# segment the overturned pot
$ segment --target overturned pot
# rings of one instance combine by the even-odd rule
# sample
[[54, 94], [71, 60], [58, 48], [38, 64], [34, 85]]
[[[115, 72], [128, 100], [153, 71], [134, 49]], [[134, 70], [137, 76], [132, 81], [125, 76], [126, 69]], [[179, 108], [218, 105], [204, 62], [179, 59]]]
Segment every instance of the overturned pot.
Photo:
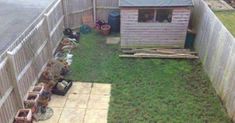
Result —
[[103, 25], [101, 27], [101, 33], [105, 36], [109, 35], [110, 34], [111, 26], [107, 24]]

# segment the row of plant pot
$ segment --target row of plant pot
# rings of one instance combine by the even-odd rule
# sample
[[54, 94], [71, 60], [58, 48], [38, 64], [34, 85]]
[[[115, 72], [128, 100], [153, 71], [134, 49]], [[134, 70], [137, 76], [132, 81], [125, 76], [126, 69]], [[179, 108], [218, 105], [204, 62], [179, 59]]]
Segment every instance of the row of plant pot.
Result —
[[28, 93], [24, 101], [24, 109], [19, 109], [15, 117], [15, 123], [32, 123], [33, 121], [33, 114], [37, 112], [38, 112], [38, 110], [39, 106], [40, 106], [38, 102], [41, 97], [41, 96], [44, 92], [44, 85], [40, 84], [41, 85], [34, 86]]
[[[67, 54], [68, 55], [64, 58], [65, 57], [59, 57], [59, 55], [54, 59], [50, 60], [43, 72], [39, 80], [40, 84], [33, 86], [27, 94], [25, 99], [23, 103], [24, 104], [24, 108], [23, 109], [19, 109], [15, 117], [15, 123], [32, 123], [34, 118], [34, 114], [39, 113], [43, 114], [47, 112], [46, 111], [48, 104], [51, 99], [52, 92], [58, 95], [65, 95], [70, 87], [72, 86], [72, 81], [67, 81], [67, 83], [64, 79], [64, 77], [69, 71], [69, 65], [70, 65], [72, 61], [71, 62], [72, 57], [70, 53], [73, 49], [77, 47], [78, 42], [79, 38], [79, 34], [75, 34], [70, 30], [64, 31], [67, 33], [72, 33], [75, 38], [76, 35], [76, 39], [70, 39], [73, 37], [63, 39], [60, 44], [57, 51], [59, 51], [63, 54]], [[57, 87], [64, 89], [65, 90], [58, 90]]]

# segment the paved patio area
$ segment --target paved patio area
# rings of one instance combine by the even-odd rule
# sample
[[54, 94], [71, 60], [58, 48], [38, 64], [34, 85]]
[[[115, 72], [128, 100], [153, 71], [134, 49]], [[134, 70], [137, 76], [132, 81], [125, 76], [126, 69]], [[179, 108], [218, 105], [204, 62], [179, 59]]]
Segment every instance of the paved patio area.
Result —
[[72, 87], [69, 91], [66, 96], [58, 96], [54, 95], [52, 96], [52, 100], [50, 101], [49, 106], [50, 107], [54, 110], [54, 114], [49, 120], [45, 121], [41, 121], [38, 123], [105, 123], [107, 122], [109, 103], [110, 99], [111, 85], [109, 84], [88, 83], [78, 82], [74, 82], [73, 86]]

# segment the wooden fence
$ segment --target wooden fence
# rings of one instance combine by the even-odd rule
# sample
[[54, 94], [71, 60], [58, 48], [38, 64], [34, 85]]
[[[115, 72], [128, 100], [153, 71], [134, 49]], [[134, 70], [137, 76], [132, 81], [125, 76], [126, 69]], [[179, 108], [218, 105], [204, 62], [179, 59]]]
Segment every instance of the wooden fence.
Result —
[[15, 114], [19, 108], [23, 107], [22, 103], [29, 88], [36, 83], [39, 77], [47, 63], [49, 59], [51, 59], [63, 35], [64, 23], [64, 17], [62, 4], [62, 0], [56, 0], [31, 24], [27, 29], [4, 54], [1, 55], [0, 68], [0, 123], [9, 123], [13, 121]]
[[195, 48], [199, 53], [200, 58], [203, 64], [205, 70], [209, 76], [216, 91], [223, 101], [229, 115], [235, 121], [235, 95], [234, 91], [235, 87], [235, 68], [235, 40], [233, 36], [226, 28], [223, 24], [217, 17], [214, 13], [203, 0], [194, 0], [194, 1], [193, 24], [195, 28], [194, 29], [197, 33], [195, 44]]
[[[64, 0], [65, 18], [67, 18], [67, 22], [66, 27], [69, 27], [75, 29], [75, 28], [79, 28], [82, 23], [83, 25], [83, 17], [90, 16], [94, 17], [94, 12], [95, 12], [95, 16], [97, 20], [98, 19], [103, 20], [107, 22], [108, 20], [108, 13], [110, 13], [112, 11], [119, 11], [119, 0]], [[94, 10], [94, 6], [95, 7], [95, 11]]]
[[119, 6], [119, 0], [97, 0], [96, 5], [97, 13], [96, 13], [97, 15], [97, 19], [100, 19], [105, 21], [108, 22], [108, 16], [110, 12], [115, 11], [120, 11]]
[[93, 15], [93, 5], [92, 0], [64, 0], [64, 8], [66, 13], [65, 14], [66, 17], [68, 21], [66, 25], [66, 27], [69, 27], [75, 29], [75, 28], [79, 28], [82, 23], [83, 25], [82, 18], [83, 17], [87, 15]]

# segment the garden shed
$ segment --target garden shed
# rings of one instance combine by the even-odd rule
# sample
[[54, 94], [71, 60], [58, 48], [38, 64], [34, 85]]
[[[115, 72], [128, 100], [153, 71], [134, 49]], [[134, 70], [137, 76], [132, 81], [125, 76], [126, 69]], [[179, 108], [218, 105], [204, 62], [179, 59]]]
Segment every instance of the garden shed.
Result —
[[121, 11], [121, 48], [140, 48], [147, 47], [180, 48], [184, 48], [186, 36], [193, 4], [192, 0], [120, 0], [119, 4]]

